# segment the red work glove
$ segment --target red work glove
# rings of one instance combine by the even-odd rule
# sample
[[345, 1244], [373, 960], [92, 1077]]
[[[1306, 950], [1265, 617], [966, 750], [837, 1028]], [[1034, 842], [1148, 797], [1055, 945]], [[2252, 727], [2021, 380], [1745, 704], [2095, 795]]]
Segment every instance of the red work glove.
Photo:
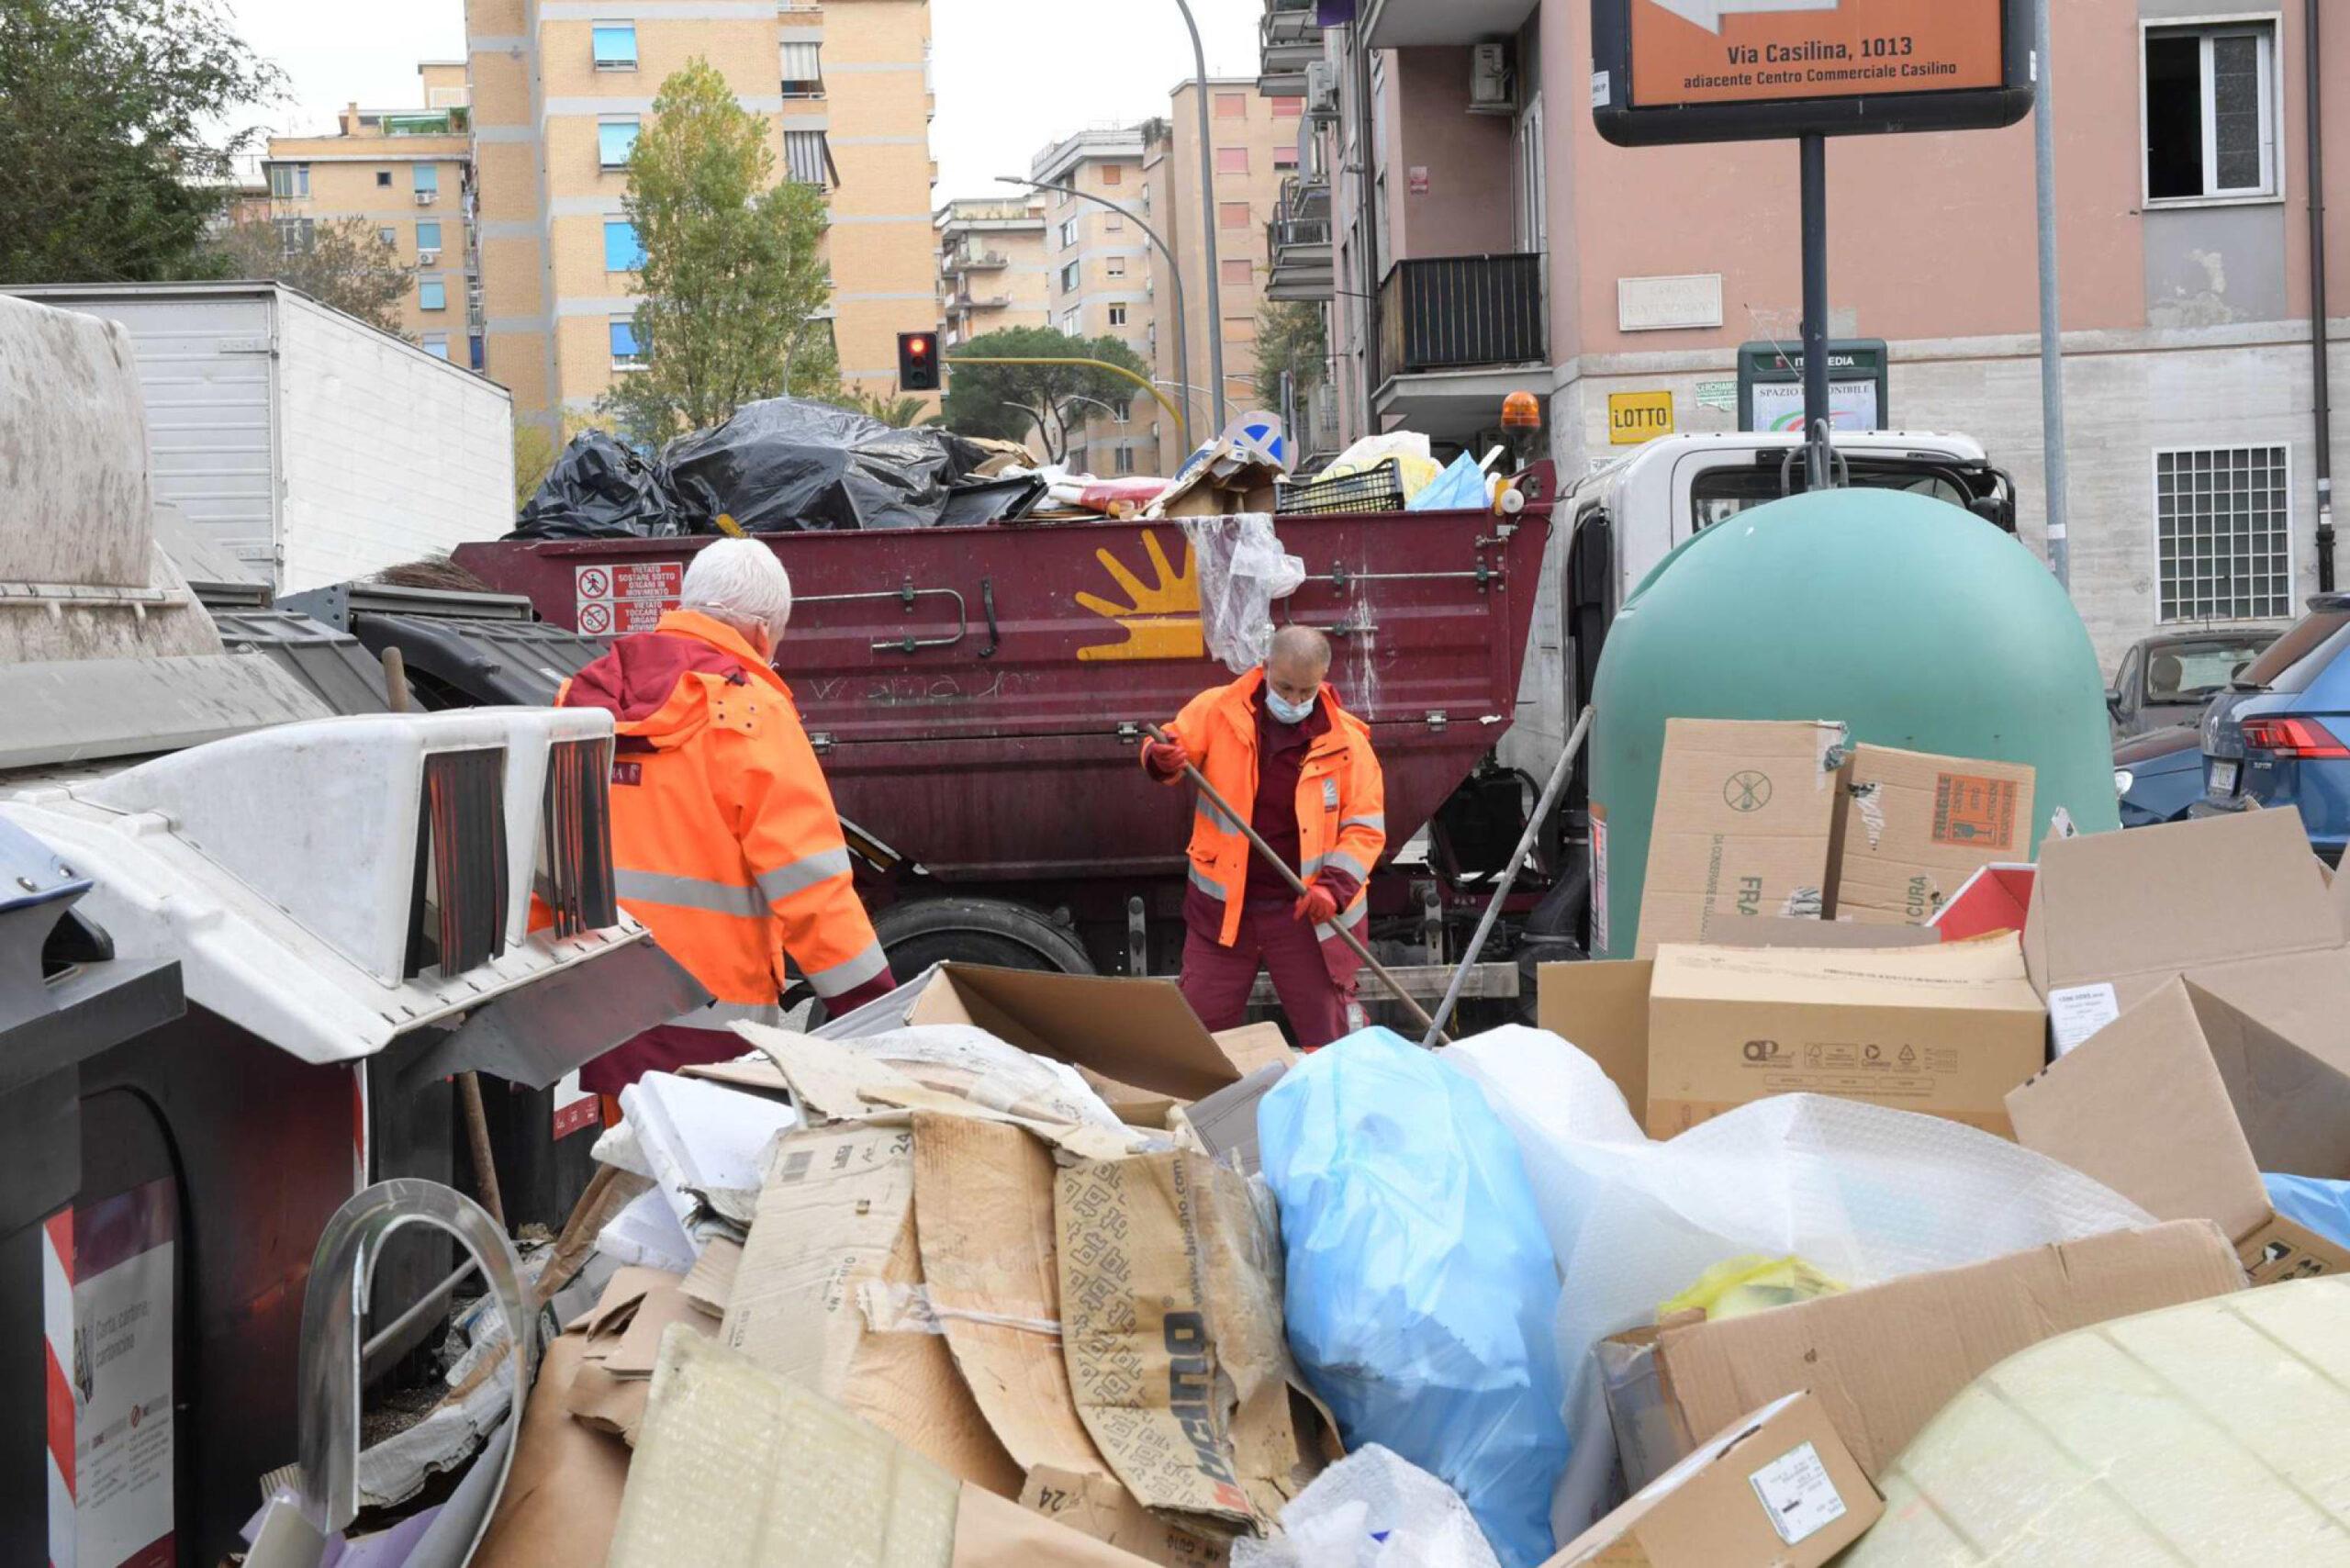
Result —
[[1155, 777], [1167, 780], [1181, 776], [1187, 766], [1192, 766], [1195, 761], [1179, 742], [1146, 741], [1143, 750], [1143, 765]]
[[1317, 880], [1308, 884], [1306, 894], [1295, 904], [1295, 917], [1302, 922], [1318, 925], [1331, 922], [1337, 914], [1339, 906], [1337, 895]]

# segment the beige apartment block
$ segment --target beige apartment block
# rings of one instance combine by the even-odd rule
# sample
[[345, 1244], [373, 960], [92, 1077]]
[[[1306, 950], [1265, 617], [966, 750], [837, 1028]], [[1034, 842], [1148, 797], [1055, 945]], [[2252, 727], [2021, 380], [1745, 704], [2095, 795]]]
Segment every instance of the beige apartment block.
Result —
[[[1049, 272], [1050, 325], [1076, 338], [1113, 337], [1126, 343], [1147, 366], [1152, 361], [1151, 334], [1154, 305], [1150, 244], [1142, 225], [1154, 223], [1142, 170], [1147, 140], [1143, 125], [1103, 124], [1064, 137], [1032, 158], [1031, 179], [1080, 192], [1046, 191], [1044, 254]], [[1139, 389], [1090, 412], [1082, 426], [1069, 432], [1069, 466], [1103, 475], [1157, 473], [1175, 454], [1172, 441], [1162, 450], [1152, 401]]]
[[317, 224], [358, 218], [415, 274], [400, 314], [402, 332], [442, 358], [480, 368], [470, 346], [482, 329], [475, 307], [477, 275], [471, 263], [473, 174], [467, 89], [463, 63], [433, 62], [419, 66], [424, 107], [392, 110], [347, 106], [333, 135], [272, 138], [263, 165], [264, 199], [238, 202], [236, 217], [264, 216], [278, 225], [282, 241], [289, 250], [300, 246]]
[[822, 5], [744, 0], [465, 0], [488, 374], [513, 390], [518, 416], [549, 424], [589, 412], [615, 380], [642, 361], [631, 325], [638, 297], [634, 233], [624, 214], [627, 156], [666, 77], [697, 57], [718, 68], [744, 106], [767, 117], [775, 129], [778, 177], [822, 186], [828, 197], [834, 340], [845, 381], [880, 394], [895, 386], [897, 332], [935, 327], [927, 0], [826, 0]]
[[954, 200], [938, 209], [933, 220], [937, 237], [939, 316], [948, 347], [989, 331], [1045, 326], [1050, 319], [1050, 268], [1046, 261], [1046, 196], [1041, 193], [1023, 196]]

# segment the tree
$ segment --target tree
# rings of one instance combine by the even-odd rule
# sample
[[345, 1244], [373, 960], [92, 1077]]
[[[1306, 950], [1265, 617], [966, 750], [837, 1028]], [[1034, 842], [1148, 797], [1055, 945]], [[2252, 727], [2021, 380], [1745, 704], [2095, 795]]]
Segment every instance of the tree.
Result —
[[301, 220], [298, 228], [281, 229], [277, 220], [255, 219], [235, 224], [221, 232], [211, 247], [227, 276], [280, 280], [332, 307], [394, 335], [408, 337], [400, 316], [415, 271], [401, 262], [396, 250], [383, 241], [375, 227], [363, 218]]
[[239, 39], [218, 0], [0, 0], [0, 283], [153, 281], [211, 274], [218, 263], [206, 241], [230, 197], [236, 158], [263, 144], [261, 127], [239, 124], [245, 115], [282, 97], [282, 76]]
[[1257, 397], [1268, 407], [1278, 407], [1283, 372], [1292, 375], [1295, 393], [1302, 401], [1307, 390], [1328, 380], [1328, 358], [1323, 308], [1313, 303], [1267, 300], [1259, 308], [1256, 342], [1256, 369]]
[[1097, 367], [1069, 364], [1021, 365], [959, 364], [968, 359], [1091, 359], [1113, 364], [1147, 379], [1147, 367], [1130, 347], [1114, 336], [1083, 340], [1044, 327], [1009, 329], [984, 334], [947, 351], [948, 381], [943, 416], [948, 428], [968, 436], [1022, 441], [1033, 431], [1044, 445], [1046, 460], [1058, 462], [1066, 453], [1068, 431], [1086, 421], [1085, 398], [1118, 406], [1143, 395], [1134, 381]]
[[631, 156], [625, 208], [642, 252], [634, 335], [647, 364], [619, 377], [602, 406], [629, 439], [652, 446], [680, 431], [720, 425], [744, 403], [779, 395], [822, 396], [838, 389], [838, 367], [824, 311], [832, 286], [819, 247], [828, 222], [823, 191], [789, 179], [777, 184], [773, 130], [765, 117], [741, 107], [720, 72], [698, 58], [665, 81]]
[[838, 406], [857, 411], [893, 428], [907, 429], [933, 426], [943, 422], [943, 416], [932, 410], [926, 400], [917, 396], [899, 394], [894, 385], [890, 395], [875, 394], [854, 388], [845, 389], [837, 399]]

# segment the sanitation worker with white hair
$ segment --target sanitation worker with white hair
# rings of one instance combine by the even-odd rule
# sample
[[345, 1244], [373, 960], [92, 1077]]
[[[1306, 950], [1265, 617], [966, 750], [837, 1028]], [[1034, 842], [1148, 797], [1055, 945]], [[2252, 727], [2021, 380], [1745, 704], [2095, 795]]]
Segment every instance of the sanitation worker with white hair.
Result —
[[609, 1097], [646, 1071], [732, 1058], [745, 1048], [728, 1025], [742, 1020], [778, 1025], [789, 959], [835, 1016], [884, 993], [895, 983], [870, 922], [853, 888], [849, 857], [834, 801], [787, 686], [770, 665], [792, 610], [790, 579], [772, 550], [759, 541], [728, 538], [703, 547], [684, 573], [679, 608], [663, 614], [653, 633], [622, 637], [562, 688], [557, 706], [605, 708], [615, 719], [610, 822], [617, 890], [621, 904], [717, 999], [712, 1004], [642, 1033], [582, 1070], [583, 1087]]

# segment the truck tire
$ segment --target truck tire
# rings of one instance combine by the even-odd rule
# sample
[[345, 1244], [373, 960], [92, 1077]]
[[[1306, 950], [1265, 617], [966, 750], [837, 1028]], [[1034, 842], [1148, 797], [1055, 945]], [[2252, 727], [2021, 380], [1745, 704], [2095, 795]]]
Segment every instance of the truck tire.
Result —
[[873, 924], [896, 977], [902, 982], [936, 962], [948, 960], [1008, 968], [1080, 975], [1096, 974], [1095, 967], [1071, 933], [1038, 909], [1007, 901], [982, 898], [934, 897], [891, 904], [876, 916]]

